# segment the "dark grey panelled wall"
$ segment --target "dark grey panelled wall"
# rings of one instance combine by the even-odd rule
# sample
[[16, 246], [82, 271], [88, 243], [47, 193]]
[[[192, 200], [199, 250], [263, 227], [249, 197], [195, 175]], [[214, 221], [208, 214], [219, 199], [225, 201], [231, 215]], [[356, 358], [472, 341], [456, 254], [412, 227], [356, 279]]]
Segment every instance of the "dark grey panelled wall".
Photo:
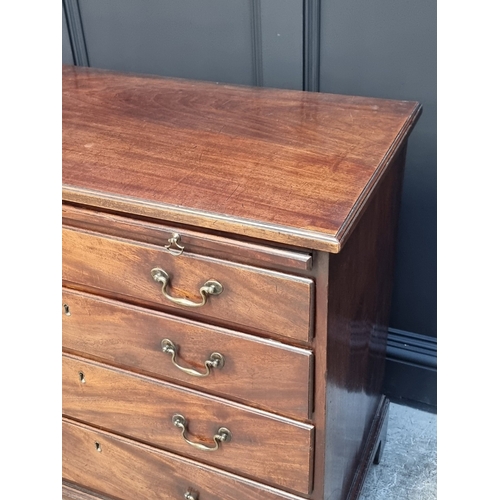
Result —
[[89, 64], [94, 67], [250, 85], [264, 85], [298, 89], [302, 89], [302, 0], [146, 0], [80, 0], [79, 7], [86, 44]]
[[62, 17], [62, 64], [74, 64], [72, 52], [69, 35], [68, 33], [68, 29], [65, 17], [64, 9], [63, 8]]
[[[437, 306], [436, 283], [436, 0], [385, 0], [63, 0], [63, 62], [82, 64], [103, 68], [242, 84], [268, 86], [421, 101], [425, 110], [409, 142], [399, 232], [397, 262], [391, 324], [395, 352], [401, 353], [402, 365], [410, 360], [418, 366], [419, 353], [435, 351]], [[408, 337], [416, 344], [409, 356], [405, 353]], [[397, 380], [397, 371], [389, 370]]]

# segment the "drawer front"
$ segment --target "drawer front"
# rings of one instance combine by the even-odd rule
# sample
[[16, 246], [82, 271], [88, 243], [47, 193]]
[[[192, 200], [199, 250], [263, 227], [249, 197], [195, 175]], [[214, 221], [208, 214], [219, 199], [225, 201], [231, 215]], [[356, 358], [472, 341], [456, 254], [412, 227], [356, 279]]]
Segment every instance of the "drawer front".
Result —
[[[187, 253], [175, 257], [159, 247], [65, 228], [63, 232], [63, 280], [106, 291], [114, 296], [158, 305], [163, 308], [181, 310], [205, 318], [212, 318], [232, 325], [249, 328], [263, 333], [305, 341], [310, 341], [313, 295], [313, 281], [309, 279]], [[213, 279], [221, 284], [223, 289], [219, 295], [206, 294], [206, 304], [197, 307], [176, 304], [164, 294], [174, 299], [185, 299], [191, 304], [199, 304], [203, 302], [200, 288]], [[161, 269], [168, 274], [168, 280], [160, 273], [164, 282], [153, 280], [152, 269]]]
[[[118, 433], [167, 450], [176, 452], [231, 471], [253, 477], [264, 482], [305, 494], [309, 493], [311, 487], [314, 429], [311, 425], [297, 422], [184, 388], [71, 356], [63, 355], [63, 414], [102, 428]], [[185, 418], [184, 429], [172, 422], [175, 415], [181, 415]], [[218, 450], [211, 451], [198, 449], [186, 441], [193, 443]], [[230, 438], [224, 441], [213, 436], [228, 436], [224, 428], [229, 430]]]
[[[305, 419], [310, 418], [310, 410], [312, 370], [312, 352], [305, 350], [220, 328], [211, 327], [142, 308], [70, 290], [63, 290], [63, 349], [76, 354], [89, 355], [94, 359], [153, 376], [181, 382], [206, 391], [293, 417]], [[215, 367], [207, 367], [205, 363], [212, 360], [219, 364]], [[193, 371], [187, 373], [181, 369]]]
[[302, 500], [296, 496], [192, 461], [106, 432], [96, 430], [85, 425], [63, 420], [62, 442], [63, 446], [63, 478], [114, 498], [141, 500], [185, 500], [187, 491], [197, 500]]

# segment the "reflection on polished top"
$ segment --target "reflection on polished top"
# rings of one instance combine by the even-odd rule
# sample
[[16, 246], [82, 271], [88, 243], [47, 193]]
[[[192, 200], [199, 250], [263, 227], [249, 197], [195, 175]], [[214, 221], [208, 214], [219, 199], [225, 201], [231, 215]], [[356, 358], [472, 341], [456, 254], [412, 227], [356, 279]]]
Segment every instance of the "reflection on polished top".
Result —
[[127, 75], [101, 70], [69, 66], [63, 68], [63, 200], [94, 206], [319, 250], [338, 252], [349, 236], [386, 167], [402, 146], [421, 111], [419, 103], [318, 93], [234, 86], [159, 77]]

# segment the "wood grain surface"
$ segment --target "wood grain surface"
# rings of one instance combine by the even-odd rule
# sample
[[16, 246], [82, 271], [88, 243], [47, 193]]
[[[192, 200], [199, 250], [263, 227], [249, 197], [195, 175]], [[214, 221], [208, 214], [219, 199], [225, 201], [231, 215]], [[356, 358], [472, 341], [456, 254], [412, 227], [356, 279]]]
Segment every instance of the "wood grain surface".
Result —
[[[93, 490], [125, 500], [184, 500], [187, 490], [198, 495], [198, 500], [302, 500], [298, 496], [261, 484], [248, 480], [209, 466], [205, 466], [191, 460], [138, 443], [118, 436], [67, 420], [63, 420], [63, 477], [73, 483], [85, 485]], [[80, 500], [86, 500], [93, 497], [81, 496], [69, 496], [65, 498]], [[100, 444], [101, 452], [97, 452], [96, 443]]]
[[[91, 424], [146, 443], [173, 452], [273, 485], [304, 494], [309, 493], [312, 483], [312, 461], [314, 437], [313, 425], [298, 422], [178, 386], [68, 355], [63, 355], [63, 415]], [[184, 441], [180, 429], [174, 426], [171, 418], [176, 414], [182, 414], [187, 420], [187, 438], [195, 442], [210, 446], [214, 445], [213, 437], [222, 426], [228, 428], [232, 435], [231, 442], [223, 443], [217, 451], [198, 450]]]
[[63, 200], [100, 207], [310, 248], [338, 252], [349, 236], [384, 171], [405, 140], [421, 112], [419, 103], [327, 94], [232, 86], [157, 77], [127, 75], [101, 70], [68, 66], [63, 69]]
[[[267, 334], [295, 339], [307, 342], [311, 334], [311, 310], [313, 306], [313, 283], [311, 279], [299, 277], [187, 253], [177, 257], [169, 254], [164, 248], [117, 238], [65, 228], [63, 232], [63, 265], [62, 276], [64, 281], [89, 286], [101, 292], [106, 291], [122, 298], [143, 301], [160, 306], [171, 311], [176, 310], [215, 320], [219, 319], [236, 326], [241, 325]], [[162, 295], [162, 286], [151, 278], [151, 270], [158, 267], [164, 269], [172, 279], [167, 291], [171, 296], [186, 298], [194, 302], [201, 302], [200, 289], [207, 280], [214, 279], [223, 284], [224, 290], [220, 295], [210, 297], [204, 306], [197, 308], [176, 305]]]
[[334, 500], [356, 499], [360, 492], [348, 497], [375, 417], [382, 398], [381, 391], [385, 366], [385, 355], [391, 298], [397, 225], [405, 158], [404, 148], [387, 171], [376, 194], [343, 251], [337, 255], [330, 255], [328, 300], [329, 308], [329, 323], [327, 347], [324, 351], [327, 357], [326, 414], [327, 429], [326, 438], [328, 444], [325, 457], [325, 497]]
[[[69, 309], [69, 315], [63, 310], [62, 343], [64, 351], [91, 357], [96, 360], [178, 383], [245, 403], [258, 406], [266, 410], [301, 419], [309, 419], [311, 414], [313, 356], [311, 351], [290, 346], [281, 343], [199, 323], [88, 294], [63, 289], [62, 300]], [[161, 348], [161, 340], [168, 338], [178, 347], [178, 364], [205, 373], [204, 363], [214, 351], [224, 355], [224, 366], [220, 369], [211, 369], [209, 377], [199, 378], [186, 374], [173, 365], [171, 355], [164, 353]]]

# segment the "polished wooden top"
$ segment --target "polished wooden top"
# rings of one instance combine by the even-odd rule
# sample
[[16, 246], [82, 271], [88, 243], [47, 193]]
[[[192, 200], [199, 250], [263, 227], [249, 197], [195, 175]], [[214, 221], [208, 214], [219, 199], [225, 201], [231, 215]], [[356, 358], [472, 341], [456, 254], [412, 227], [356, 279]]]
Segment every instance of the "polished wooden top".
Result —
[[348, 237], [387, 166], [405, 142], [421, 111], [419, 103], [318, 93], [226, 85], [196, 81], [124, 74], [86, 68], [63, 66], [63, 200], [98, 207], [320, 250], [338, 252]]

